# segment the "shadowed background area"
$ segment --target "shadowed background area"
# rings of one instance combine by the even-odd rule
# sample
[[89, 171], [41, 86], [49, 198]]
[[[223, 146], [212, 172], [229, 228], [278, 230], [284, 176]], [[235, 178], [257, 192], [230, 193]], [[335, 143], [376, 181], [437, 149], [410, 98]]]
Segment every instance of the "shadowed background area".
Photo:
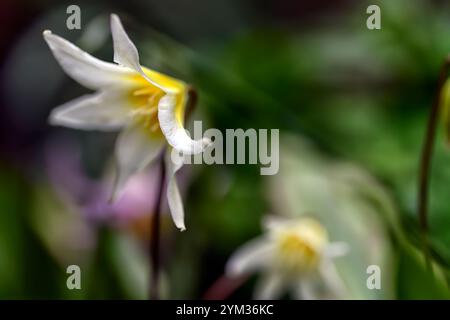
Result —
[[[98, 58], [111, 62], [113, 54], [108, 14], [117, 13], [139, 50], [141, 64], [191, 83], [199, 92], [199, 102], [190, 120], [203, 120], [203, 128], [280, 129], [280, 172], [273, 176], [261, 176], [259, 165], [186, 165], [178, 175], [185, 205], [187, 232], [180, 233], [174, 226], [164, 202], [162, 221], [162, 298], [199, 299], [223, 274], [228, 257], [246, 241], [261, 234], [261, 218], [269, 214], [291, 217], [307, 215], [317, 218], [327, 228], [330, 239], [349, 243], [349, 254], [337, 262], [338, 270], [348, 289], [347, 299], [390, 299], [449, 298], [448, 281], [450, 262], [450, 204], [448, 197], [450, 178], [450, 153], [444, 140], [443, 124], [439, 127], [432, 172], [429, 225], [434, 274], [426, 269], [421, 252], [416, 207], [418, 163], [425, 128], [441, 64], [450, 50], [450, 6], [444, 1], [296, 1], [292, 0], [242, 1], [184, 1], [178, 0], [80, 1], [76, 2], [3, 0], [0, 5], [0, 201], [0, 299], [58, 298], [63, 299], [147, 299], [149, 279], [149, 243], [159, 167], [151, 166], [130, 181], [118, 203], [107, 203], [112, 180], [115, 133], [73, 130], [49, 125], [47, 119], [51, 109], [88, 91], [64, 74], [41, 36], [45, 28], [64, 37]], [[366, 8], [372, 3], [381, 6], [381, 30], [366, 29]], [[82, 290], [68, 290], [66, 268], [74, 263], [82, 269]], [[74, 3], [81, 8], [81, 30], [66, 29], [66, 7]], [[379, 265], [382, 273], [382, 290], [369, 290], [366, 285], [368, 265]], [[230, 298], [251, 298], [256, 275], [232, 292]]]

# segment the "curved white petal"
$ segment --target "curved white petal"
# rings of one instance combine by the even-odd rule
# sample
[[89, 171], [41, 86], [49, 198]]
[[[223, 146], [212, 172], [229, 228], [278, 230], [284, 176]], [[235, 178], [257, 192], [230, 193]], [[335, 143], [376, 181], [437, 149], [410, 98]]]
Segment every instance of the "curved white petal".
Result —
[[160, 99], [158, 106], [158, 118], [161, 129], [168, 142], [172, 147], [186, 155], [191, 155], [203, 152], [205, 148], [211, 144], [211, 141], [205, 137], [199, 140], [194, 140], [190, 138], [186, 131], [177, 119], [175, 111], [176, 103], [176, 99], [174, 95], [168, 94]]
[[51, 31], [47, 30], [42, 33], [44, 38], [56, 59], [66, 73], [76, 81], [86, 87], [94, 90], [101, 89], [112, 86], [122, 86], [128, 84], [124, 79], [128, 76], [135, 74], [132, 70], [127, 69], [114, 64], [102, 61], [92, 56], [63, 38], [51, 33]]
[[117, 130], [127, 123], [128, 117], [128, 109], [126, 103], [125, 97], [117, 92], [102, 92], [94, 94], [82, 96], [74, 100], [68, 102], [52, 110], [49, 117], [49, 122], [54, 125], [59, 125], [76, 129], [91, 130], [106, 130], [104, 131]]
[[328, 244], [326, 248], [325, 249], [325, 256], [329, 258], [334, 258], [344, 256], [349, 253], [349, 246], [347, 243], [343, 242], [333, 242], [329, 244]]
[[121, 65], [132, 69], [139, 73], [148, 81], [153, 85], [157, 87], [166, 92], [172, 91], [170, 89], [165, 87], [148, 77], [149, 76], [145, 73], [140, 64], [138, 50], [125, 31], [119, 17], [115, 14], [111, 14], [110, 23], [113, 40], [114, 52], [114, 56], [113, 61]]
[[272, 272], [262, 277], [262, 278], [258, 283], [255, 289], [255, 299], [260, 300], [271, 300], [276, 299], [280, 297], [286, 284], [284, 278], [280, 275], [274, 272]]
[[165, 162], [167, 173], [167, 197], [168, 203], [172, 218], [176, 226], [181, 231], [185, 231], [184, 215], [184, 211], [182, 199], [179, 190], [176, 178], [176, 173], [183, 165], [182, 161], [178, 161], [176, 162], [172, 161], [170, 147], [165, 154]]
[[227, 263], [226, 268], [226, 273], [230, 276], [238, 276], [252, 272], [269, 266], [273, 261], [275, 248], [272, 243], [265, 238], [257, 238], [245, 244], [233, 254]]
[[112, 200], [117, 200], [119, 194], [125, 185], [130, 176], [142, 170], [154, 159], [159, 155], [165, 144], [163, 139], [152, 138], [140, 125], [132, 125], [124, 130], [119, 136], [116, 145], [116, 156], [117, 168], [116, 179], [112, 194]]

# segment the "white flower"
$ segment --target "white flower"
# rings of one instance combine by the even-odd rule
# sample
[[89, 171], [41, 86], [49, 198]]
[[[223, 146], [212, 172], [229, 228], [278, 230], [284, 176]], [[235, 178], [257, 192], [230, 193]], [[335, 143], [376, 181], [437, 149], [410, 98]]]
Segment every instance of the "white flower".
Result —
[[334, 265], [333, 258], [344, 255], [348, 250], [347, 244], [341, 242], [329, 243], [327, 233], [323, 226], [313, 219], [304, 217], [296, 219], [270, 218], [265, 220], [264, 226], [267, 234], [259, 238], [253, 240], [246, 244], [233, 254], [226, 266], [227, 276], [236, 277], [246, 275], [256, 271], [261, 271], [263, 276], [256, 289], [255, 295], [257, 299], [277, 299], [287, 290], [291, 290], [295, 298], [302, 299], [335, 298], [343, 296], [345, 289]]
[[175, 225], [181, 230], [185, 230], [183, 205], [174, 174], [181, 168], [182, 163], [173, 163], [170, 156], [171, 147], [184, 154], [194, 154], [202, 152], [209, 143], [209, 139], [192, 140], [183, 127], [185, 107], [188, 99], [188, 87], [184, 82], [141, 66], [139, 62], [138, 51], [124, 30], [118, 16], [112, 14], [111, 19], [111, 29], [114, 47], [114, 60], [117, 64], [102, 61], [90, 55], [66, 40], [46, 30], [43, 35], [57, 61], [68, 75], [84, 86], [97, 92], [71, 101], [53, 110], [50, 115], [50, 123], [83, 130], [122, 130], [116, 143], [117, 177], [113, 193], [114, 200], [131, 175], [141, 170], [157, 157], [166, 145], [169, 145], [165, 158], [167, 169], [167, 194], [168, 202]]

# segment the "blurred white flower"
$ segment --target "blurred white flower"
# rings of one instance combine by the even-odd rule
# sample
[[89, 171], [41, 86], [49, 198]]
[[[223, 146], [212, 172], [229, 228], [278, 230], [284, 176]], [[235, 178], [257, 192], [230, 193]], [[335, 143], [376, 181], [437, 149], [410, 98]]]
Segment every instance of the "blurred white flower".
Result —
[[263, 276], [255, 291], [255, 299], [278, 299], [286, 290], [291, 290], [294, 298], [301, 299], [342, 298], [345, 294], [345, 288], [335, 268], [333, 258], [345, 255], [348, 250], [347, 244], [342, 242], [329, 242], [327, 233], [323, 226], [314, 219], [304, 217], [296, 219], [290, 219], [269, 217], [264, 222], [266, 233], [261, 237], [253, 240], [243, 246], [230, 258], [226, 268], [227, 276], [236, 277], [259, 271], [263, 272]]
[[183, 163], [174, 163], [170, 157], [171, 147], [187, 155], [201, 153], [210, 142], [208, 139], [192, 140], [184, 129], [184, 119], [185, 107], [188, 100], [189, 88], [184, 82], [141, 66], [137, 49], [126, 33], [118, 17], [114, 13], [111, 17], [111, 29], [114, 47], [114, 60], [117, 64], [102, 61], [90, 55], [66, 40], [46, 30], [43, 35], [58, 62], [67, 74], [85, 87], [98, 91], [96, 93], [80, 97], [57, 108], [50, 114], [50, 123], [85, 130], [102, 130], [106, 131], [122, 129], [116, 144], [116, 156], [118, 171], [112, 198], [116, 199], [118, 194], [123, 188], [129, 177], [141, 170], [157, 157], [167, 144], [169, 145], [165, 158], [168, 175], [167, 192], [168, 203], [175, 224], [180, 230], [185, 230], [183, 205], [176, 181], [175, 174]]

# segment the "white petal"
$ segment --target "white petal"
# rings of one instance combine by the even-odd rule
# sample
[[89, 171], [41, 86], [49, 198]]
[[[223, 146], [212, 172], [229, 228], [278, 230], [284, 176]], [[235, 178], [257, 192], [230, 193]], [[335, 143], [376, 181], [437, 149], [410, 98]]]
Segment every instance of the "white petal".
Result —
[[256, 270], [264, 268], [271, 264], [273, 262], [274, 252], [274, 247], [272, 243], [265, 238], [257, 238], [245, 244], [233, 254], [227, 263], [226, 268], [226, 273], [230, 276], [240, 276], [244, 274], [250, 273]]
[[323, 260], [319, 268], [320, 275], [326, 286], [331, 296], [335, 299], [340, 299], [345, 298], [346, 290], [345, 285], [341, 277], [338, 272], [334, 263], [329, 259], [323, 259]]
[[114, 62], [140, 72], [141, 68], [139, 61], [139, 55], [137, 49], [126, 33], [124, 29], [118, 16], [114, 14], [111, 14], [110, 22], [114, 48]]
[[119, 17], [115, 14], [111, 14], [110, 23], [113, 40], [114, 52], [114, 56], [113, 60], [117, 63], [121, 65], [134, 70], [139, 73], [148, 81], [153, 85], [157, 87], [166, 92], [172, 91], [168, 88], [164, 87], [147, 76], [140, 65], [139, 56], [138, 50], [125, 31]]
[[343, 242], [331, 242], [325, 249], [325, 254], [328, 258], [332, 258], [344, 256], [349, 253], [349, 246], [347, 243]]
[[256, 287], [255, 292], [255, 299], [260, 300], [271, 300], [279, 298], [283, 292], [285, 285], [285, 281], [282, 276], [274, 272], [273, 272], [264, 276], [259, 282]]
[[74, 100], [68, 102], [52, 110], [49, 119], [50, 123], [54, 125], [59, 125], [76, 129], [91, 130], [117, 130], [127, 123], [128, 119], [128, 110], [124, 96], [118, 93], [102, 92], [89, 95], [85, 95]]
[[186, 131], [176, 118], [175, 108], [176, 106], [176, 99], [174, 95], [168, 94], [161, 98], [158, 105], [158, 118], [161, 129], [168, 142], [172, 147], [186, 155], [191, 155], [201, 153], [205, 148], [211, 144], [211, 141], [205, 137], [199, 140], [194, 140], [190, 138]]
[[58, 62], [66, 73], [75, 80], [84, 86], [93, 90], [100, 89], [112, 86], [120, 86], [128, 84], [124, 79], [128, 76], [135, 74], [132, 70], [127, 69], [114, 64], [102, 61], [92, 56], [68, 41], [58, 36], [53, 34], [49, 30], [45, 30], [43, 35], [53, 54]]
[[124, 130], [119, 136], [116, 145], [116, 152], [117, 170], [116, 179], [111, 199], [116, 200], [121, 190], [122, 190], [130, 176], [142, 170], [154, 159], [159, 155], [164, 145], [164, 140], [152, 138], [140, 125], [132, 125]]
[[303, 278], [302, 280], [297, 282], [296, 286], [294, 289], [295, 298], [299, 300], [314, 300], [318, 299], [318, 297], [316, 289], [314, 284], [313, 281], [307, 278]]
[[174, 162], [171, 157], [171, 150], [170, 148], [166, 151], [165, 158], [165, 162], [167, 173], [167, 198], [170, 211], [174, 222], [177, 228], [178, 228], [182, 231], [186, 230], [184, 220], [184, 211], [182, 199], [179, 190], [176, 178], [176, 173], [182, 166], [182, 161]]

